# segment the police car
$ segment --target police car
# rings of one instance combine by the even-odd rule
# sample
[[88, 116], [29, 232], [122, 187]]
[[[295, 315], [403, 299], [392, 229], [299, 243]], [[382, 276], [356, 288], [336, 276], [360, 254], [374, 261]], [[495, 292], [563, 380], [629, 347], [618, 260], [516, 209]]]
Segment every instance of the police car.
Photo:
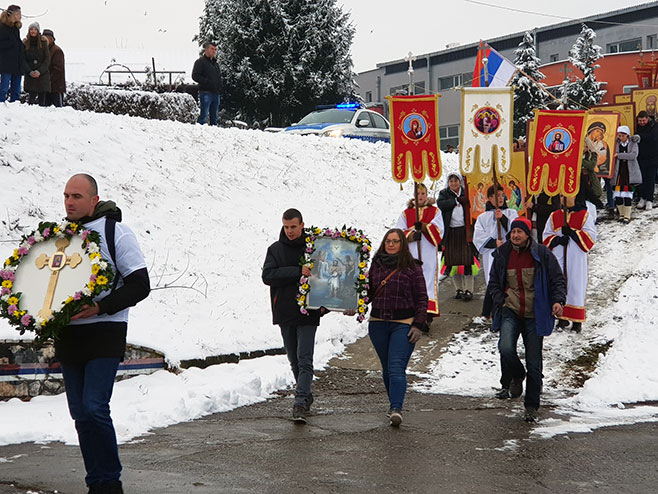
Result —
[[388, 121], [379, 113], [365, 109], [360, 104], [340, 104], [333, 106], [322, 106], [307, 115], [297, 123], [284, 129], [283, 132], [304, 135], [315, 135], [329, 137], [341, 137], [359, 139], [374, 142], [382, 141], [390, 143], [390, 126]]

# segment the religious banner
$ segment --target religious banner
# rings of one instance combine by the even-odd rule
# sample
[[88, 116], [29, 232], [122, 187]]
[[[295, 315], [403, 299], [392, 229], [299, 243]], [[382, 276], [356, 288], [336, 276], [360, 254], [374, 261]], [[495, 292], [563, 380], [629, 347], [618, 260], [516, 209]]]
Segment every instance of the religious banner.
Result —
[[505, 88], [462, 88], [462, 113], [460, 144], [460, 163], [461, 173], [466, 176], [476, 173], [487, 175], [492, 175], [494, 162], [496, 166], [495, 171], [497, 175], [503, 175], [509, 173], [511, 166], [512, 138], [513, 134], [513, 87]]
[[614, 95], [614, 103], [617, 104], [625, 104], [632, 103], [632, 97], [630, 93], [624, 93], [626, 94]]
[[391, 122], [391, 143], [393, 179], [399, 183], [405, 183], [410, 177], [417, 183], [421, 183], [427, 177], [434, 182], [441, 177], [442, 168], [441, 164], [438, 116], [438, 101], [439, 95], [424, 95], [422, 96], [385, 96], [389, 101], [389, 114]]
[[619, 116], [619, 125], [623, 125], [628, 126], [634, 133], [635, 125], [635, 104], [631, 101], [621, 104], [591, 106], [590, 111], [594, 112], [613, 113], [617, 113]]
[[[519, 216], [525, 216], [526, 210], [525, 204], [528, 198], [526, 183], [527, 170], [526, 169], [526, 155], [525, 151], [513, 151], [512, 154], [511, 166], [508, 172], [497, 176], [498, 182], [505, 194], [507, 207], [516, 210]], [[473, 222], [477, 219], [478, 216], [486, 210], [487, 194], [487, 189], [493, 185], [492, 173], [484, 174], [476, 170], [468, 178], [468, 195], [471, 205], [470, 215]]]
[[102, 259], [100, 253], [100, 234], [91, 230], [84, 230], [79, 224], [66, 222], [61, 224], [41, 222], [37, 230], [23, 237], [18, 247], [4, 263], [0, 272], [0, 316], [4, 317], [22, 333], [33, 330], [37, 342], [58, 338], [59, 332], [84, 305], [92, 305], [94, 297], [110, 289], [114, 274], [110, 263]]
[[646, 111], [649, 117], [656, 119], [658, 116], [657, 107], [658, 109], [658, 88], [651, 88], [647, 89], [634, 89], [632, 92], [632, 100], [635, 104], [636, 114], [642, 111]]
[[527, 185], [529, 194], [538, 194], [543, 191], [550, 196], [561, 194], [568, 197], [574, 197], [578, 192], [580, 187], [581, 161], [584, 145], [584, 138], [586, 111], [578, 111], [540, 110], [534, 109], [535, 117], [533, 122], [530, 126], [530, 135], [528, 144], [531, 158]]
[[615, 161], [613, 157], [615, 147], [617, 132], [619, 125], [619, 114], [611, 112], [588, 112], [585, 122], [585, 135], [584, 139], [585, 145], [584, 151], [588, 151], [597, 154], [597, 159], [594, 171], [600, 178], [611, 178], [614, 174], [614, 169]]

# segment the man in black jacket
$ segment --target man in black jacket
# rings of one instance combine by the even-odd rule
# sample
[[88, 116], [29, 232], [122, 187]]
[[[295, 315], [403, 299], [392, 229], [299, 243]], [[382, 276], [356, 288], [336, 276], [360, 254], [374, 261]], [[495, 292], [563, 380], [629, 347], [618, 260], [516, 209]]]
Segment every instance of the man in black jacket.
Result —
[[656, 173], [658, 169], [658, 125], [650, 118], [646, 111], [640, 111], [637, 116], [637, 133], [640, 137], [638, 160], [642, 175], [642, 183], [639, 189], [639, 201], [637, 205], [638, 209], [645, 209], [650, 210], [653, 206], [654, 189], [656, 181]]
[[220, 100], [220, 93], [222, 85], [220, 69], [216, 59], [217, 47], [214, 43], [209, 42], [204, 44], [204, 54], [195, 62], [192, 73], [192, 79], [198, 83], [199, 89], [200, 111], [199, 124], [205, 124], [210, 117], [210, 125], [218, 125], [218, 120]]
[[299, 423], [306, 423], [306, 416], [313, 401], [311, 386], [313, 378], [313, 358], [316, 330], [325, 309], [309, 310], [303, 315], [296, 299], [299, 281], [302, 276], [308, 277], [312, 274], [308, 267], [299, 265], [306, 247], [302, 214], [297, 209], [289, 209], [284, 212], [282, 220], [283, 224], [279, 240], [271, 245], [268, 249], [263, 267], [262, 276], [263, 282], [270, 287], [271, 304], [273, 316], [273, 324], [280, 326], [285, 349], [296, 381], [296, 393], [292, 419]]
[[56, 357], [61, 363], [70, 414], [74, 420], [87, 475], [85, 479], [91, 493], [123, 494], [120, 478], [121, 469], [115, 432], [110, 414], [109, 404], [119, 363], [124, 358], [129, 308], [148, 296], [151, 287], [144, 258], [133, 232], [121, 223], [121, 212], [112, 201], [99, 201], [96, 179], [86, 174], [78, 174], [70, 178], [65, 187], [64, 196], [67, 219], [99, 233], [101, 237], [100, 253], [102, 258], [112, 264], [118, 281], [113, 287], [97, 297], [92, 306], [85, 306], [63, 330], [61, 338], [55, 341]]
[[24, 45], [20, 37], [21, 19], [21, 8], [17, 5], [10, 5], [0, 15], [0, 102], [6, 102], [8, 92], [10, 102], [16, 101], [20, 98], [24, 56], [25, 50]]

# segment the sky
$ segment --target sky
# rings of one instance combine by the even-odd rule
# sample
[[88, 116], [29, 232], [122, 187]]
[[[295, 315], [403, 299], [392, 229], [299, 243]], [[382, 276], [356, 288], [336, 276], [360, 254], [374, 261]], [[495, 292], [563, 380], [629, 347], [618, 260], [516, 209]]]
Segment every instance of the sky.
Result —
[[[142, 0], [135, 2], [124, 0], [66, 0], [64, 9], [51, 0], [33, 0], [20, 3], [26, 16], [25, 25], [37, 19], [43, 28], [53, 28], [58, 42], [67, 55], [68, 80], [96, 81], [105, 67], [113, 60], [141, 69], [155, 57], [157, 68], [189, 71], [198, 54], [198, 45], [191, 40], [198, 31], [198, 21], [204, 6], [204, 0], [188, 0], [184, 3], [167, 0]], [[404, 8], [398, 0], [337, 0], [350, 14], [356, 30], [352, 52], [356, 72], [374, 69], [377, 63], [404, 58], [409, 51], [419, 54], [440, 50], [450, 43], [468, 43], [565, 21], [548, 15], [577, 18], [639, 4], [629, 0], [600, 0], [596, 3], [559, 0], [543, 3], [512, 0], [483, 0], [503, 7], [536, 11], [547, 15], [539, 15], [516, 12], [476, 4], [469, 0], [455, 0], [449, 3], [432, 0], [415, 0], [410, 8]]]

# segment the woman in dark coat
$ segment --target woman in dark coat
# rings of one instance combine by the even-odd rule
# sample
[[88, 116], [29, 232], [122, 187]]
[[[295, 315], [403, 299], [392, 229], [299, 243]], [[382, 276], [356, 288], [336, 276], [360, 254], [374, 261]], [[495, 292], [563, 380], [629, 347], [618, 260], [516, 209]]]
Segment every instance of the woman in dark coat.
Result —
[[24, 47], [20, 40], [21, 16], [21, 10], [19, 6], [11, 4], [8, 8], [0, 13], [0, 102], [6, 101], [8, 93], [10, 102], [19, 100], [21, 91], [21, 81], [23, 73]]
[[416, 342], [421, 338], [421, 329], [426, 322], [428, 298], [421, 263], [414, 259], [409, 249], [408, 240], [401, 229], [393, 229], [388, 231], [374, 257], [369, 273], [369, 283], [368, 298], [372, 306], [368, 329], [371, 341], [381, 362], [384, 383], [390, 402], [389, 415], [390, 425], [398, 427], [402, 421], [401, 412], [406, 391], [406, 369]]
[[28, 35], [23, 41], [25, 48], [25, 75], [24, 90], [29, 93], [29, 104], [33, 104], [37, 103], [41, 106], [46, 106], [46, 96], [51, 90], [51, 86], [49, 69], [50, 61], [50, 53], [47, 39], [41, 35], [39, 23], [35, 22], [29, 25]]
[[461, 176], [451, 172], [448, 176], [448, 182], [446, 188], [440, 191], [437, 204], [443, 216], [445, 231], [442, 241], [442, 245], [444, 249], [443, 264], [441, 273], [446, 274], [452, 278], [456, 291], [454, 298], [469, 301], [473, 298], [474, 277], [479, 271], [479, 265], [475, 256], [474, 249], [469, 241], [471, 224], [470, 217], [470, 204], [463, 185]]

